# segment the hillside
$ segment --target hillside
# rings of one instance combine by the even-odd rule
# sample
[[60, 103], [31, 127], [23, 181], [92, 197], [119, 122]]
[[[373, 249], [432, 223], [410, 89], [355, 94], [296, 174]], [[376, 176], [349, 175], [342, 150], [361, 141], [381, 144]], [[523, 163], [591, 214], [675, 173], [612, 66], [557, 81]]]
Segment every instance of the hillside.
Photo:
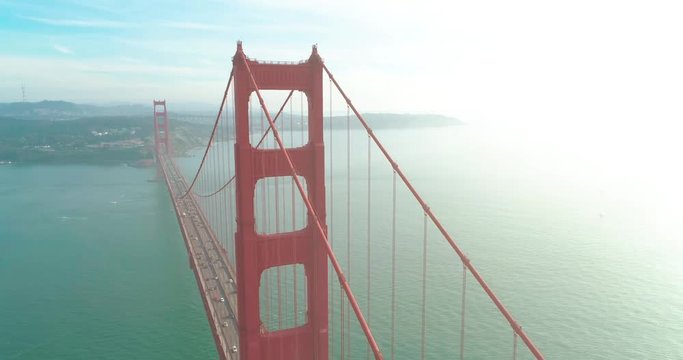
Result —
[[45, 100], [38, 102], [26, 102], [0, 103], [0, 116], [10, 117], [31, 120], [71, 120], [84, 117], [105, 116], [138, 116], [149, 115], [151, 106], [137, 105], [118, 105], [106, 106], [79, 104], [63, 101], [51, 101]]
[[[85, 163], [110, 163], [133, 162], [152, 157], [152, 139], [153, 131], [150, 117], [133, 117], [112, 116], [108, 117], [89, 117], [66, 121], [32, 120], [0, 117], [0, 162]], [[211, 128], [207, 125], [191, 124], [180, 121], [172, 121], [171, 125], [174, 147], [177, 154], [182, 154], [190, 149], [204, 144]]]
[[[103, 117], [142, 117], [151, 115], [151, 105], [136, 104], [120, 105], [96, 105], [80, 104], [64, 101], [51, 101], [46, 100], [38, 102], [26, 102], [0, 103], [0, 116], [18, 119], [33, 120], [50, 120], [54, 121], [73, 120], [84, 118]], [[363, 115], [372, 127], [377, 129], [384, 128], [437, 127], [441, 126], [462, 125], [461, 121], [456, 118], [433, 114], [406, 114], [384, 113], [368, 113]], [[177, 107], [169, 106], [169, 115], [173, 118], [192, 123], [209, 124], [215, 121], [214, 111], [197, 111], [184, 106]], [[333, 128], [346, 128], [346, 116], [332, 116]], [[282, 118], [289, 118], [289, 114], [283, 113]], [[352, 122], [352, 127], [358, 127], [359, 124]], [[325, 121], [329, 121], [329, 117], [325, 117]], [[295, 119], [300, 115], [294, 115]]]

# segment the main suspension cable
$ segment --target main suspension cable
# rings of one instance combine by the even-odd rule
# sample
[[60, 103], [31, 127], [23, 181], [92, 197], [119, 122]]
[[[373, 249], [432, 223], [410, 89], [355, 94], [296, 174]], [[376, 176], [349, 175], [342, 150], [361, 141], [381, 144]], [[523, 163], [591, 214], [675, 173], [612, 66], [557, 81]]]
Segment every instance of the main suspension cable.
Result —
[[198, 169], [194, 176], [193, 180], [191, 184], [186, 191], [180, 198], [181, 199], [186, 197], [192, 190], [197, 180], [205, 162], [207, 157], [207, 155], [213, 141], [220, 118], [223, 111], [229, 90], [231, 84], [233, 79], [234, 70], [231, 70], [228, 83], [227, 83], [218, 113], [212, 129], [211, 135], [204, 153], [202, 160]]

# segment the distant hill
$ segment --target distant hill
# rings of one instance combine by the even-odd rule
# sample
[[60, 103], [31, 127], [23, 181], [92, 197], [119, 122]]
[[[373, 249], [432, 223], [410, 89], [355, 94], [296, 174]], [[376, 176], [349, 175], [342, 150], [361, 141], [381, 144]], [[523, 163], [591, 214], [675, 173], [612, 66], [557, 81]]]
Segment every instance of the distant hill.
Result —
[[[86, 118], [109, 117], [133, 117], [148, 118], [152, 116], [152, 104], [145, 105], [141, 104], [96, 105], [80, 104], [64, 101], [51, 101], [45, 100], [38, 102], [26, 102], [0, 103], [0, 117], [28, 120], [49, 120], [54, 121], [73, 120]], [[395, 128], [435, 127], [464, 124], [456, 118], [433, 114], [405, 114], [383, 113], [369, 113], [363, 115], [371, 127], [376, 129]], [[169, 111], [169, 115], [172, 121], [179, 120], [191, 123], [204, 124], [213, 124], [216, 115], [208, 111], [179, 110], [179, 112]], [[332, 116], [332, 124], [334, 129], [346, 129], [346, 116]], [[352, 121], [351, 128], [360, 128], [360, 122]], [[329, 118], [325, 117], [325, 128], [329, 128]], [[289, 119], [289, 114], [283, 113], [282, 118]], [[295, 119], [300, 115], [294, 115]]]
[[151, 106], [146, 106], [137, 104], [133, 105], [124, 105], [102, 106], [82, 104], [78, 104], [64, 101], [53, 101], [45, 100], [38, 102], [26, 102], [0, 103], [0, 116], [32, 120], [71, 120], [85, 117], [104, 116], [136, 116], [149, 115], [151, 112]]
[[[120, 116], [85, 117], [73, 120], [57, 121], [38, 119], [28, 120], [0, 116], [0, 164], [9, 162], [38, 163], [129, 163], [152, 157], [153, 135], [153, 124], [148, 117]], [[205, 145], [212, 128], [206, 124], [193, 124], [177, 120], [170, 123], [173, 144], [177, 154], [185, 154], [188, 150]]]

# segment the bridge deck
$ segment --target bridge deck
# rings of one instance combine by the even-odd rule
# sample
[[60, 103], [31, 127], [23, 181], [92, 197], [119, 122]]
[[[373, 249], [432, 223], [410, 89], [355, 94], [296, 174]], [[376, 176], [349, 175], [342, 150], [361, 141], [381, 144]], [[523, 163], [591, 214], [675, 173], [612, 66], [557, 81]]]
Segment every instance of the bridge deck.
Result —
[[161, 171], [169, 191], [188, 253], [190, 265], [194, 273], [204, 305], [220, 359], [239, 360], [239, 348], [237, 310], [237, 290], [234, 270], [227, 258], [225, 251], [218, 241], [195, 198], [191, 195], [180, 199], [189, 187], [185, 178], [178, 170], [173, 160], [162, 157], [161, 162]]

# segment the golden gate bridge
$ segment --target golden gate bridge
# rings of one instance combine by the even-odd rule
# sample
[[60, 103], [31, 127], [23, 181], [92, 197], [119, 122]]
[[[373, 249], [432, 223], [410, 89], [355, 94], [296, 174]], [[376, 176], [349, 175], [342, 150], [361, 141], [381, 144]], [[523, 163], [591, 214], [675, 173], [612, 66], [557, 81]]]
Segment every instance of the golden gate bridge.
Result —
[[[482, 290], [510, 335], [509, 341], [496, 341], [513, 360], [526, 356], [545, 359], [538, 348], [503, 304], [427, 204], [339, 84], [314, 47], [308, 60], [297, 62], [268, 62], [247, 58], [239, 41], [232, 69], [201, 163], [189, 182], [172, 156], [168, 114], [165, 100], [154, 101], [155, 151], [159, 174], [167, 185], [220, 359], [424, 359], [432, 357], [489, 358], [467, 342], [472, 337], [496, 333], [481, 322], [469, 323], [468, 310], [478, 305], [467, 298], [473, 287]], [[266, 99], [272, 100], [279, 95], [277, 113], [270, 112]], [[430, 248], [438, 250], [440, 262], [428, 255]], [[432, 347], [442, 348], [438, 356], [433, 355]], [[357, 140], [359, 130], [366, 139]], [[430, 306], [431, 297], [439, 299]]]

